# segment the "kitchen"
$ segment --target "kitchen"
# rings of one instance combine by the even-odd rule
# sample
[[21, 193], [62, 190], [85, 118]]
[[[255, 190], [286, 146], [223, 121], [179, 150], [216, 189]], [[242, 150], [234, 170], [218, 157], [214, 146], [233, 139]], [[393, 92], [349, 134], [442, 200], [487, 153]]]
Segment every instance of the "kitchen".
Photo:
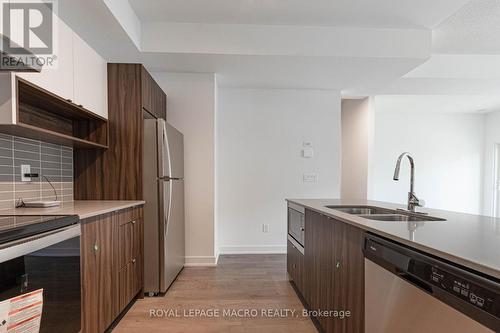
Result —
[[[234, 331], [301, 332], [499, 331], [499, 241], [498, 160], [500, 114], [497, 31], [500, 6], [492, 0], [400, 2], [394, 0], [342, 2], [321, 1], [265, 4], [217, 0], [210, 6], [200, 1], [59, 1], [45, 1], [41, 7], [29, 2], [3, 2], [3, 41], [0, 80], [0, 257], [3, 289], [0, 293], [0, 315], [23, 301], [30, 302], [31, 318], [8, 315], [4, 324], [8, 330], [32, 324], [31, 332], [150, 332], [230, 332]], [[16, 26], [16, 22], [36, 20], [22, 11], [39, 13], [52, 29], [35, 29], [41, 23]], [[52, 46], [44, 54], [40, 44]], [[39, 58], [41, 67], [27, 60]]]

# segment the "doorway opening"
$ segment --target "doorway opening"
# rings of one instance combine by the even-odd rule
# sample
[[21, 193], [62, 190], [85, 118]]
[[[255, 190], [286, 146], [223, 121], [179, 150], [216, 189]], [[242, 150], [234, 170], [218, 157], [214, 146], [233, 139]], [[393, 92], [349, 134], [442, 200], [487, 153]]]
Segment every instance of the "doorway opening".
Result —
[[500, 217], [500, 144], [495, 144], [494, 170], [493, 199], [493, 216], [496, 217]]

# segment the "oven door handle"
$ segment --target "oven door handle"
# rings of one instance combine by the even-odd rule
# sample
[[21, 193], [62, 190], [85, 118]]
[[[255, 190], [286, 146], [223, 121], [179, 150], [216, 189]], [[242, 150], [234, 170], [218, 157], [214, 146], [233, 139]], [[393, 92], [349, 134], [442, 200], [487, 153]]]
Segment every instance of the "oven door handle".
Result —
[[64, 241], [73, 238], [78, 237], [81, 233], [80, 224], [79, 224], [41, 234], [18, 240], [4, 244], [0, 248], [0, 263], [35, 252], [42, 249]]

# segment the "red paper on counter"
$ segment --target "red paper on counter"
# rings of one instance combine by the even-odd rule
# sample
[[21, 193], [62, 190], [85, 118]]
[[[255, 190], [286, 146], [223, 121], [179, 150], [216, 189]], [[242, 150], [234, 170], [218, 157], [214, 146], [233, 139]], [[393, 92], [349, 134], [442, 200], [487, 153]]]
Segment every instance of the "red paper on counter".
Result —
[[35, 291], [28, 293], [0, 302], [0, 333], [39, 333], [43, 306], [43, 288]]

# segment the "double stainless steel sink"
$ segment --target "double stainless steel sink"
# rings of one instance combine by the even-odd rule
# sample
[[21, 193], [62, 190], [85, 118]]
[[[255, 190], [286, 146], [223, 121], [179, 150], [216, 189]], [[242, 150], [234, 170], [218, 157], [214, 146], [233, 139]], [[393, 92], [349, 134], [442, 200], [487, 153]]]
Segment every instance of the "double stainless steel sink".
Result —
[[345, 213], [358, 216], [366, 219], [379, 221], [402, 222], [436, 221], [445, 221], [445, 219], [417, 213], [413, 213], [401, 210], [393, 210], [385, 208], [372, 206], [347, 206], [329, 205], [324, 207]]

